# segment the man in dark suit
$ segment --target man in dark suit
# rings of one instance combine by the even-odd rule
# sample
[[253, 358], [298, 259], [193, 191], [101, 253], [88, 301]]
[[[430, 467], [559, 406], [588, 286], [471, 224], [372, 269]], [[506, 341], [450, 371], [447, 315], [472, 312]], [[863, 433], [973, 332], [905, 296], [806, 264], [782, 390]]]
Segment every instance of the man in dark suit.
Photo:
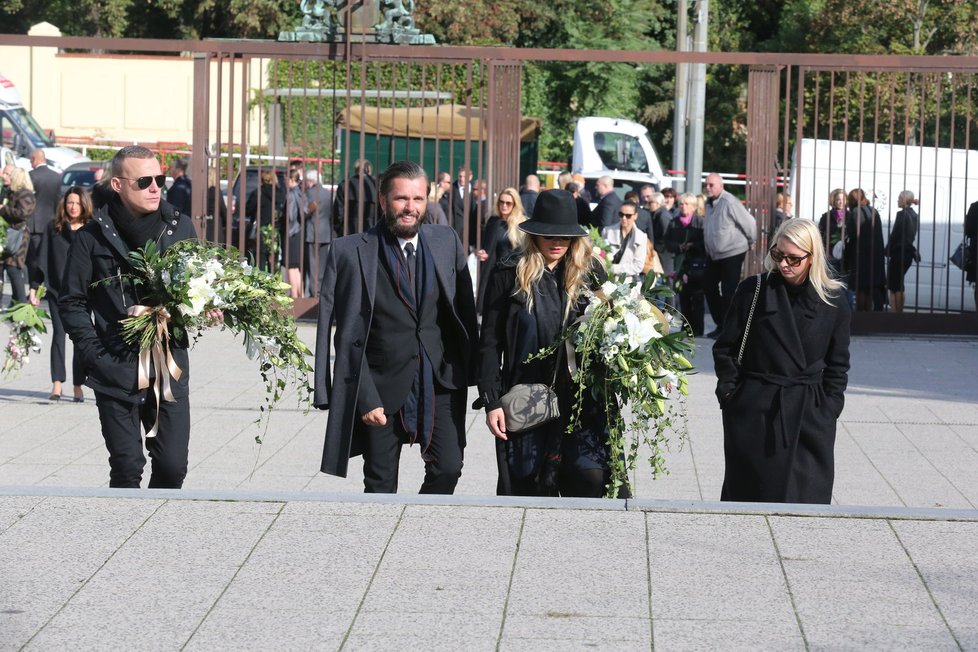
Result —
[[[474, 246], [477, 229], [470, 170], [466, 167], [461, 167], [458, 171], [457, 180], [452, 184], [451, 191], [448, 195], [448, 208], [445, 212], [462, 241], [470, 246]], [[468, 229], [465, 228], [468, 221]]]
[[189, 164], [187, 158], [183, 157], [179, 157], [173, 163], [170, 168], [170, 174], [173, 179], [173, 183], [166, 193], [166, 200], [178, 210], [185, 215], [190, 216], [191, 208], [191, 195], [192, 189], [190, 177], [186, 174]]
[[35, 149], [31, 158], [33, 168], [29, 174], [35, 192], [36, 204], [34, 212], [27, 222], [30, 233], [30, 240], [26, 263], [30, 278], [34, 278], [36, 274], [36, 256], [44, 233], [48, 224], [53, 220], [60, 194], [61, 186], [61, 174], [48, 167], [45, 153], [40, 149]]
[[524, 188], [520, 193], [520, 198], [524, 208], [524, 214], [529, 216], [533, 214], [533, 210], [541, 188], [541, 182], [538, 176], [534, 174], [530, 174], [525, 179]]
[[[349, 456], [363, 454], [366, 493], [396, 493], [400, 452], [403, 442], [418, 443], [426, 471], [421, 493], [453, 494], [461, 472], [465, 440], [464, 423], [467, 388], [472, 383], [475, 368], [471, 359], [478, 338], [472, 286], [462, 245], [456, 233], [447, 226], [421, 224], [426, 208], [428, 189], [426, 172], [414, 162], [395, 162], [380, 178], [379, 197], [383, 218], [367, 232], [336, 239], [329, 251], [320, 294], [315, 366], [315, 407], [329, 410], [321, 470], [325, 473], [346, 477]], [[331, 351], [335, 351], [335, 363], [330, 373]]]
[[599, 230], [604, 227], [609, 226], [616, 226], [618, 223], [618, 212], [623, 202], [614, 190], [614, 180], [609, 176], [603, 176], [597, 179], [595, 186], [596, 191], [599, 196], [599, 200], [596, 206], [592, 212], [592, 220], [594, 224]]
[[372, 175], [372, 163], [364, 158], [356, 161], [352, 175], [338, 185], [334, 197], [333, 215], [337, 229], [347, 235], [367, 230], [375, 224], [377, 217], [377, 193], [376, 182]]

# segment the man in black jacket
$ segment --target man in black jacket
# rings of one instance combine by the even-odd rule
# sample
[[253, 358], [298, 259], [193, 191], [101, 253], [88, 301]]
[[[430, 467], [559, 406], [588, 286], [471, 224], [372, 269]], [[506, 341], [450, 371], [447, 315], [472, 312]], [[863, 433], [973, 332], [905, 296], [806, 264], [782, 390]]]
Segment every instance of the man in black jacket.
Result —
[[181, 157], [175, 160], [170, 170], [170, 174], [174, 180], [172, 185], [166, 194], [166, 200], [177, 209], [184, 214], [189, 216], [191, 212], [191, 180], [186, 174], [188, 166], [188, 159]]
[[[152, 151], [140, 146], [127, 146], [118, 151], [111, 163], [111, 187], [116, 195], [83, 227], [77, 231], [69, 252], [59, 305], [66, 330], [90, 372], [86, 384], [94, 390], [104, 439], [109, 452], [110, 487], [139, 488], [145, 462], [140, 426], [147, 428], [146, 447], [153, 462], [149, 488], [181, 488], [187, 470], [190, 425], [189, 402], [189, 367], [186, 338], [170, 338], [169, 349], [181, 373], [170, 378], [173, 400], [159, 400], [155, 391], [147, 391], [138, 374], [138, 346], [125, 343], [120, 332], [120, 323], [140, 301], [130, 277], [129, 253], [153, 240], [161, 251], [181, 240], [197, 238], [191, 220], [161, 199], [165, 178]], [[170, 373], [164, 369], [156, 369], [149, 376]]]
[[33, 186], [36, 199], [36, 206], [34, 212], [28, 220], [28, 227], [31, 235], [27, 258], [27, 267], [29, 274], [35, 271], [35, 261], [42, 237], [48, 224], [52, 221], [60, 195], [61, 185], [61, 174], [48, 166], [45, 153], [40, 149], [35, 149], [31, 158], [33, 168], [29, 174]]

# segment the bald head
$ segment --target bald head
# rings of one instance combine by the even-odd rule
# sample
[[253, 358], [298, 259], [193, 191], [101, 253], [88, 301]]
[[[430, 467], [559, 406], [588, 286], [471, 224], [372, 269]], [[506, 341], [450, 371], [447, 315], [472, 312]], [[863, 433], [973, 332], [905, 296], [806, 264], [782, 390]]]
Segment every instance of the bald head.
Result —
[[31, 163], [34, 168], [42, 165], [46, 165], [47, 161], [45, 153], [39, 148], [33, 151], [31, 158]]
[[614, 185], [613, 179], [609, 176], [605, 175], [598, 178], [595, 184], [595, 187], [600, 196], [604, 196], [613, 191]]
[[720, 196], [724, 189], [723, 179], [716, 173], [707, 174], [705, 186], [707, 195], [712, 198], [716, 198]]
[[528, 191], [539, 191], [541, 186], [540, 180], [538, 176], [534, 174], [529, 174], [525, 179], [525, 186]]

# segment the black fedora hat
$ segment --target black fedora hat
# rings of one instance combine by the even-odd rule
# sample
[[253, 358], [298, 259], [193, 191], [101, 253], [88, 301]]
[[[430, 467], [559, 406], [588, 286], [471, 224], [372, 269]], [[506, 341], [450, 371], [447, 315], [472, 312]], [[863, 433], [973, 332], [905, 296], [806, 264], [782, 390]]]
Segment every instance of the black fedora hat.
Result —
[[526, 233], [533, 235], [568, 237], [579, 237], [587, 235], [587, 230], [578, 223], [576, 201], [571, 193], [558, 189], [544, 191], [539, 193], [533, 211], [532, 218], [519, 224], [519, 228]]

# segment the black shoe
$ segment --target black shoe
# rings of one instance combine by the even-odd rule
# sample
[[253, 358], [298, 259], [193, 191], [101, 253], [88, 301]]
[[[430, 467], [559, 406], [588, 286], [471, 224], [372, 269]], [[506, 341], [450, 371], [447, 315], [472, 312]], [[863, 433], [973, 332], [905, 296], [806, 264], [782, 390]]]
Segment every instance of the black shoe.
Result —
[[706, 337], [711, 339], [715, 339], [719, 336], [720, 332], [720, 328], [717, 328], [712, 331], [706, 334]]
[[49, 395], [48, 400], [51, 401], [58, 401], [61, 399], [61, 395], [53, 393]]

